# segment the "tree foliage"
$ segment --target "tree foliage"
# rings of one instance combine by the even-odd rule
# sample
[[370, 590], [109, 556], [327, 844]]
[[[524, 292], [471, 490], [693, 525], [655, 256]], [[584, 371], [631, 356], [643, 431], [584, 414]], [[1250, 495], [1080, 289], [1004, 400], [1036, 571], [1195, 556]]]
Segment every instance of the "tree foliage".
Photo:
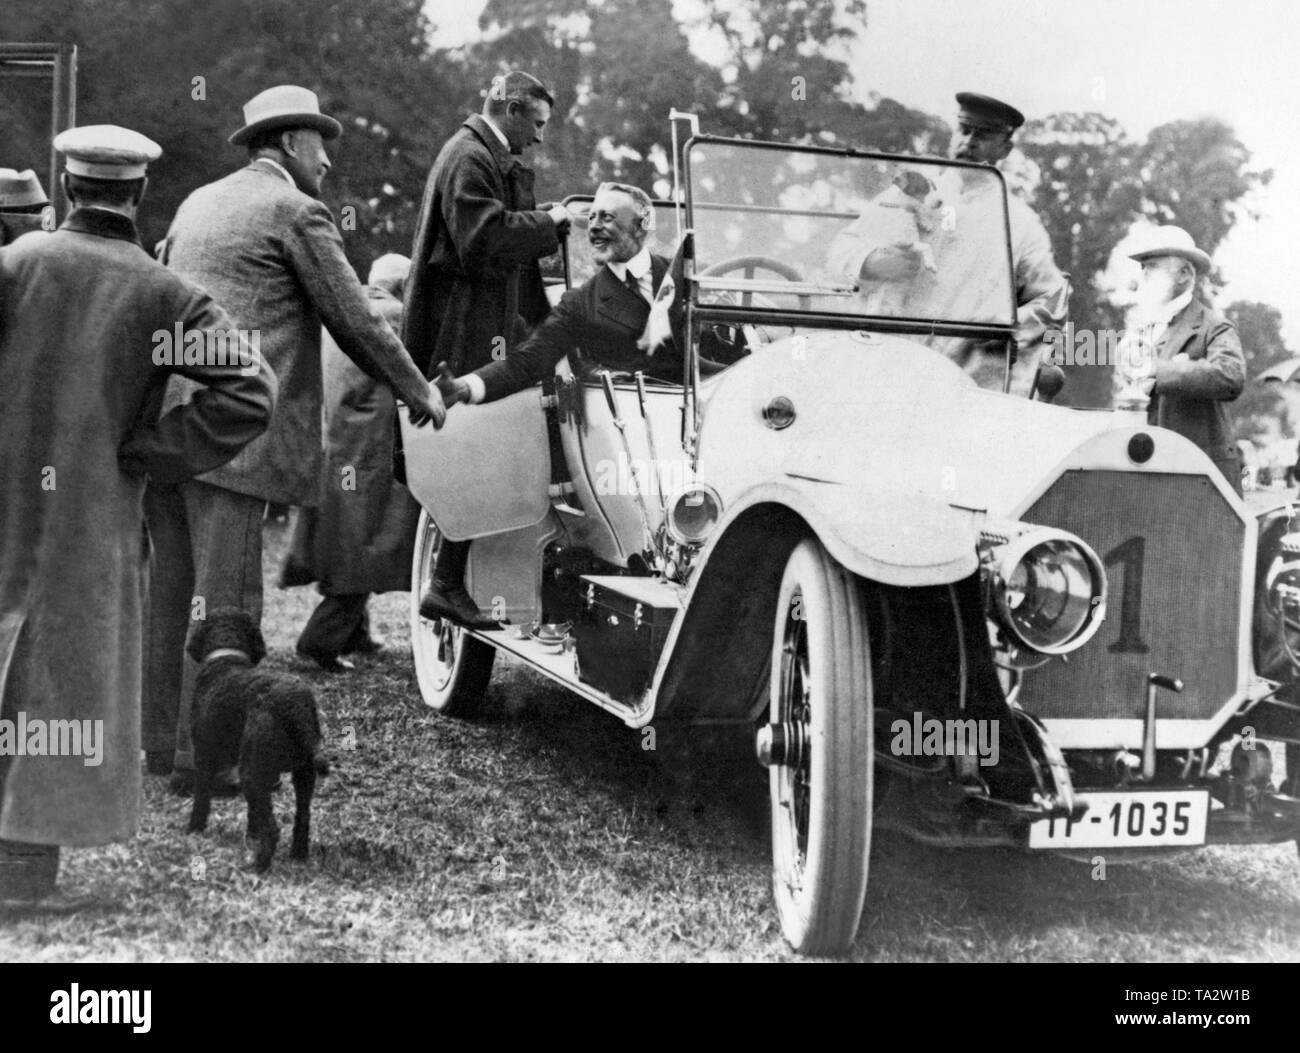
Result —
[[[678, 22], [671, 0], [489, 0], [481, 16], [482, 39], [464, 48], [434, 50], [422, 0], [42, 0], [40, 4], [8, 5], [4, 29], [7, 40], [74, 41], [79, 47], [78, 124], [109, 122], [131, 126], [158, 140], [166, 153], [154, 169], [140, 227], [147, 246], [162, 236], [179, 202], [196, 187], [237, 168], [246, 155], [226, 142], [248, 97], [276, 83], [310, 85], [344, 126], [323, 193], [341, 222], [350, 257], [361, 272], [382, 251], [409, 252], [424, 181], [435, 154], [468, 112], [478, 110], [493, 76], [511, 67], [530, 70], [551, 86], [558, 104], [543, 147], [531, 155], [540, 200], [593, 189], [599, 179], [622, 179], [663, 195], [669, 190], [670, 108], [694, 111], [706, 133], [935, 155], [945, 153], [951, 132], [945, 121], [857, 84], [850, 62], [852, 45], [869, 31], [865, 0], [700, 0], [692, 24]], [[1050, 234], [1058, 264], [1073, 277], [1072, 318], [1078, 328], [1117, 329], [1123, 320], [1098, 283], [1113, 249], [1137, 219], [1185, 226], [1204, 250], [1214, 252], [1272, 174], [1252, 169], [1250, 153], [1225, 123], [1209, 118], [1168, 123], [1136, 141], [1113, 118], [1099, 113], [1059, 113], [1028, 124], [1018, 141], [1040, 176], [1030, 198]], [[0, 95], [0, 123], [10, 132], [0, 164], [45, 168], [48, 98], [34, 81], [6, 83]], [[1078, 405], [1106, 405], [1111, 390], [1108, 370], [1087, 366], [1070, 378], [1065, 400]], [[1242, 336], [1246, 345], [1267, 335], [1261, 324]]]

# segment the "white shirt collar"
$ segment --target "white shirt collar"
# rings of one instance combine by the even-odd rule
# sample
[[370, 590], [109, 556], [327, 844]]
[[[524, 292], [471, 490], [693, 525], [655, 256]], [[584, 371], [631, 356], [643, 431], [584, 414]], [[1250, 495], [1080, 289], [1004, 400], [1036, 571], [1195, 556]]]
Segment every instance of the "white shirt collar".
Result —
[[266, 157], [259, 157], [256, 162], [267, 165], [286, 180], [291, 185], [296, 187], [296, 183], [292, 176], [281, 164], [270, 158]]
[[625, 282], [625, 273], [629, 272], [639, 281], [644, 280], [651, 271], [651, 258], [648, 246], [643, 246], [638, 253], [628, 260], [620, 262], [609, 261], [605, 264], [620, 282]]
[[492, 119], [484, 113], [483, 118], [507, 152], [510, 152], [510, 145], [507, 137]]

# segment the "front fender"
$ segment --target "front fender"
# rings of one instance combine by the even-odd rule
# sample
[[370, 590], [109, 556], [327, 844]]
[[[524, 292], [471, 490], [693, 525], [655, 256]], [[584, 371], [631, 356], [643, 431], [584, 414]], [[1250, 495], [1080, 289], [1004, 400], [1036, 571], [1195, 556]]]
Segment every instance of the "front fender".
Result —
[[785, 480], [764, 482], [741, 493], [724, 512], [724, 518], [716, 532], [718, 536], [749, 509], [762, 504], [782, 505], [807, 522], [835, 560], [856, 574], [882, 584], [908, 586], [948, 584], [969, 576], [978, 568], [978, 529], [973, 512], [949, 506], [922, 494], [874, 491], [835, 482], [787, 475]]

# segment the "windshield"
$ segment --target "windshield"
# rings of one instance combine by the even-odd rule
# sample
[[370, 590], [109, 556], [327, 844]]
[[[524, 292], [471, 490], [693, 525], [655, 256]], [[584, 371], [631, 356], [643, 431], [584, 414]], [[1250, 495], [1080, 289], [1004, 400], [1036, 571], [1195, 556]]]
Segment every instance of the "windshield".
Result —
[[995, 170], [922, 159], [861, 156], [756, 143], [703, 141], [692, 144], [688, 160], [690, 223], [695, 230], [697, 304], [916, 321], [932, 324], [1013, 325], [1015, 320], [1004, 187]]

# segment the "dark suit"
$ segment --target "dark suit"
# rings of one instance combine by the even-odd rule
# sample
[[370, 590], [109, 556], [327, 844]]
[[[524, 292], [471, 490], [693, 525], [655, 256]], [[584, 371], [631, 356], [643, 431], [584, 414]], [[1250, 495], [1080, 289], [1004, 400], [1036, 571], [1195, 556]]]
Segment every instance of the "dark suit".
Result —
[[560, 247], [554, 219], [534, 206], [533, 172], [507, 150], [481, 115], [472, 115], [442, 148], [429, 174], [412, 251], [402, 337], [415, 363], [428, 375], [443, 360], [459, 375], [509, 353], [526, 332], [547, 314], [548, 306], [537, 261]]
[[[619, 281], [608, 267], [604, 266], [584, 284], [566, 292], [549, 317], [517, 348], [502, 361], [493, 362], [474, 371], [484, 381], [484, 402], [500, 399], [546, 378], [565, 355], [576, 351], [575, 374], [585, 365], [627, 372], [641, 371], [667, 381], [682, 381], [682, 359], [674, 352], [661, 350], [649, 358], [636, 345], [645, 328], [650, 309], [648, 302]], [[657, 291], [670, 264], [665, 258], [651, 255], [652, 286]]]
[[[1225, 317], [1194, 299], [1170, 323], [1156, 346], [1157, 358], [1154, 387], [1148, 411], [1149, 423], [1174, 430], [1194, 443], [1214, 461], [1237, 493], [1241, 494], [1241, 459], [1233, 438], [1226, 403], [1238, 397], [1245, 382], [1245, 362], [1236, 329]], [[1186, 353], [1187, 361], [1173, 362], [1175, 355]]]

